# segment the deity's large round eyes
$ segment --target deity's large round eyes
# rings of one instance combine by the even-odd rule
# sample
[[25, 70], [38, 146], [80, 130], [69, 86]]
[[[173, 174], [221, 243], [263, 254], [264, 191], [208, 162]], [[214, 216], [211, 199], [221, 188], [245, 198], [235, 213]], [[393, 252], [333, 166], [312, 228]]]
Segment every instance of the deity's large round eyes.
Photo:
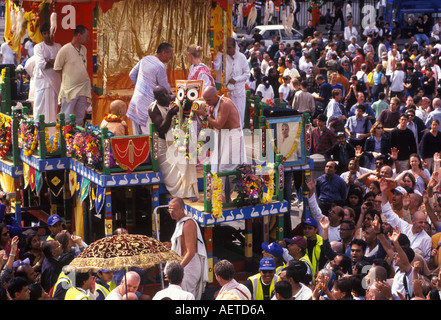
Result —
[[198, 98], [199, 93], [198, 90], [194, 89], [189, 89], [187, 93], [187, 98], [192, 101]]
[[182, 88], [178, 90], [177, 95], [178, 100], [181, 101], [184, 99], [185, 95], [185, 90]]

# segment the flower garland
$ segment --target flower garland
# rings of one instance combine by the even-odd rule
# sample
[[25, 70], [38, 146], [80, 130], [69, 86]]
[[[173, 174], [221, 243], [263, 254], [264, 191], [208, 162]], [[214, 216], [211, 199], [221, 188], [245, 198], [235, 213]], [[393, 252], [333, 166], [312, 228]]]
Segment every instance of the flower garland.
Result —
[[214, 218], [218, 219], [222, 216], [223, 212], [223, 207], [222, 196], [223, 188], [222, 179], [217, 176], [217, 173], [213, 173], [212, 178], [212, 214]]
[[[208, 125], [207, 119], [201, 119], [196, 117], [193, 111], [196, 103], [194, 103], [188, 116], [178, 115], [173, 116], [172, 132], [174, 139], [173, 143], [175, 146], [177, 151], [187, 160], [191, 160], [197, 155], [201, 154], [203, 145], [206, 143], [206, 134], [205, 130]], [[194, 122], [200, 120], [201, 127], [197, 129], [196, 136], [197, 134], [197, 143], [195, 149], [191, 148], [189, 142], [190, 138], [190, 134], [194, 134]]]
[[[296, 134], [295, 141], [291, 149], [287, 155], [283, 157], [284, 162], [285, 161], [290, 158], [293, 153], [297, 147], [298, 145], [300, 136], [302, 129], [303, 122], [299, 122], [299, 127]], [[268, 122], [267, 120], [266, 122], [266, 126], [268, 130], [269, 133], [269, 137], [273, 148], [275, 152], [275, 154], [279, 154], [279, 152], [274, 142], [274, 138], [272, 135], [272, 131]]]
[[9, 151], [10, 147], [12, 143], [11, 126], [11, 122], [12, 122], [11, 118], [5, 115], [0, 113], [0, 158], [1, 158], [7, 155]]
[[237, 197], [232, 201], [237, 207], [246, 206], [251, 206], [259, 204], [262, 198], [263, 192], [264, 178], [260, 175], [256, 174], [252, 166], [248, 164], [242, 164], [235, 169], [239, 172], [236, 177], [232, 182], [235, 183], [235, 187], [234, 191], [238, 193]]
[[39, 128], [39, 123], [37, 122], [33, 123], [30, 119], [20, 119], [20, 137], [22, 141], [22, 148], [26, 156], [29, 157], [32, 155], [34, 151], [37, 147], [39, 140], [38, 130]]
[[101, 136], [100, 131], [98, 127], [94, 127], [90, 124], [88, 122], [83, 130], [78, 129], [75, 124], [68, 124], [64, 126], [63, 131], [63, 135], [66, 142], [66, 149], [69, 154], [83, 163], [92, 167], [98, 168], [98, 164], [100, 163], [102, 158], [100, 150], [101, 150], [100, 142]]
[[125, 135], [129, 135], [128, 127], [125, 121], [122, 117], [112, 114], [108, 114], [104, 116], [104, 120], [108, 122], [117, 122], [122, 123], [120, 124], [124, 126], [125, 134]]
[[[274, 164], [270, 163], [271, 164], [267, 164], [268, 170], [268, 180], [265, 180], [265, 184], [267, 187], [267, 192], [264, 197], [262, 194], [261, 203], [266, 204], [271, 203], [273, 198], [275, 189], [275, 185], [274, 176], [275, 178], [274, 169]], [[263, 168], [259, 165], [256, 167], [260, 170]]]
[[53, 153], [57, 151], [58, 150], [59, 142], [60, 129], [60, 125], [58, 122], [55, 127], [56, 129], [53, 140], [53, 143], [51, 144], [49, 136], [49, 131], [47, 127], [45, 129], [45, 139], [46, 151], [49, 153]]

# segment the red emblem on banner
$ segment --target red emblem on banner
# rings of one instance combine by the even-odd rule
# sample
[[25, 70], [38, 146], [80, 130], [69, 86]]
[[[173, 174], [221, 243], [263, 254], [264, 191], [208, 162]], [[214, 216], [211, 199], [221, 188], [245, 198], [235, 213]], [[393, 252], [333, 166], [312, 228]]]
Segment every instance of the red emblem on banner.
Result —
[[146, 161], [150, 152], [150, 135], [138, 135], [140, 136], [120, 137], [113, 137], [110, 139], [113, 152], [114, 159], [121, 165], [127, 167], [127, 171], [130, 173], [137, 167]]

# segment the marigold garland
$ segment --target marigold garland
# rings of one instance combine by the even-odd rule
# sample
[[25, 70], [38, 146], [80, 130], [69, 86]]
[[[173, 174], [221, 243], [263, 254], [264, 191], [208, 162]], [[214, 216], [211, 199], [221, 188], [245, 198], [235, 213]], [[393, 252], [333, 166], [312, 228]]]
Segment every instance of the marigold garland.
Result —
[[45, 129], [45, 139], [46, 151], [49, 153], [53, 153], [57, 151], [58, 149], [59, 141], [60, 129], [60, 125], [58, 122], [55, 127], [56, 129], [53, 140], [53, 143], [51, 144], [49, 136], [49, 131], [47, 127]]
[[112, 114], [106, 114], [103, 119], [108, 122], [117, 122], [121, 123], [124, 127], [125, 133], [125, 135], [129, 135], [128, 127], [126, 123], [122, 117]]
[[33, 152], [36, 148], [39, 140], [38, 133], [38, 129], [39, 125], [37, 121], [37, 123], [33, 123], [33, 121], [29, 119], [21, 119], [19, 127], [20, 127], [20, 136], [22, 143], [21, 149], [22, 148], [26, 156], [31, 156]]
[[212, 178], [212, 213], [214, 218], [219, 219], [223, 214], [223, 205], [222, 196], [223, 188], [222, 179], [217, 176], [217, 173], [213, 173]]
[[274, 164], [270, 163], [271, 164], [267, 164], [268, 170], [268, 182], [266, 183], [267, 187], [267, 193], [263, 196], [262, 194], [262, 198], [261, 202], [264, 204], [267, 204], [271, 202], [274, 195], [275, 187], [275, 181], [274, 176], [275, 178], [274, 169]]
[[1, 158], [7, 155], [9, 151], [10, 147], [12, 143], [11, 126], [11, 122], [12, 122], [11, 118], [2, 114], [0, 114], [0, 158]]
[[[25, 143], [23, 147], [25, 155], [28, 157], [29, 157], [34, 153], [32, 152], [36, 149], [38, 142], [38, 129], [39, 128], [35, 127], [34, 132], [32, 136], [32, 141], [30, 146], [26, 143]], [[27, 143], [29, 139], [29, 136], [26, 140]]]

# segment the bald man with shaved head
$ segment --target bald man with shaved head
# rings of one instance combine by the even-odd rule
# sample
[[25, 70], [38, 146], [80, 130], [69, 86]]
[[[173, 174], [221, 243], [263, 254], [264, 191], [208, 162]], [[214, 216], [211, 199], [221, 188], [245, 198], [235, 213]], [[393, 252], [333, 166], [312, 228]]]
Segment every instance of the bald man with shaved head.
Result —
[[208, 123], [208, 128], [213, 129], [214, 142], [212, 146], [212, 153], [210, 159], [213, 172], [231, 171], [246, 160], [245, 153], [245, 149], [239, 108], [228, 98], [224, 96], [219, 96], [216, 88], [212, 86], [207, 86], [202, 95], [208, 106], [208, 112], [202, 108], [193, 111], [198, 115], [206, 118]]

